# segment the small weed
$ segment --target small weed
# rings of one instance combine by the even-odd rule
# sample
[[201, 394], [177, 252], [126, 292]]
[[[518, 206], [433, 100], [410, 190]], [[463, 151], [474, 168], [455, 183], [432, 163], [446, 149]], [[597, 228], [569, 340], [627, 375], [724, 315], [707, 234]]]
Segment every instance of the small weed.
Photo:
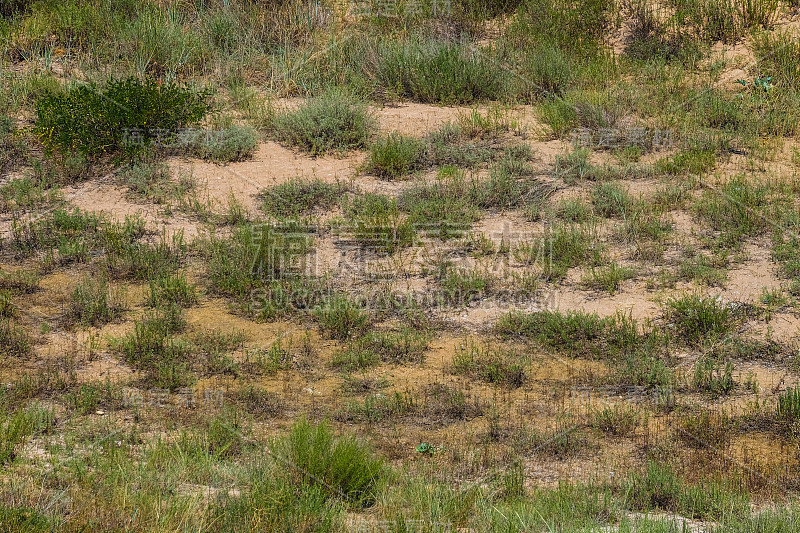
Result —
[[313, 313], [320, 325], [321, 329], [336, 339], [348, 339], [361, 334], [367, 327], [369, 320], [369, 315], [362, 307], [342, 295], [334, 295], [322, 303]]
[[467, 375], [489, 383], [503, 385], [512, 388], [518, 388], [526, 381], [525, 361], [518, 355], [503, 349], [492, 349], [488, 346], [484, 349], [475, 344], [470, 344], [457, 347], [452, 361], [452, 373], [460, 375]]
[[0, 355], [7, 357], [22, 357], [28, 355], [31, 349], [30, 338], [23, 328], [17, 325], [8, 318], [0, 319]]
[[592, 268], [591, 274], [583, 279], [583, 284], [592, 289], [597, 290], [603, 290], [613, 295], [617, 292], [621, 283], [636, 276], [636, 271], [632, 268], [620, 266], [616, 262], [609, 265], [597, 268]]
[[636, 202], [627, 191], [617, 184], [611, 183], [602, 183], [595, 187], [591, 192], [592, 201], [596, 213], [604, 217], [624, 217], [632, 212]]
[[401, 213], [395, 200], [382, 195], [369, 193], [352, 199], [343, 203], [343, 209], [352, 226], [351, 230], [361, 245], [378, 253], [387, 254], [392, 254], [402, 248], [412, 246], [416, 238], [414, 223]]
[[369, 158], [366, 164], [366, 171], [384, 179], [396, 179], [404, 176], [419, 168], [425, 149], [424, 143], [419, 140], [394, 133], [380, 139], [371, 145]]
[[112, 339], [112, 344], [125, 358], [128, 363], [146, 372], [150, 381], [158, 387], [174, 390], [191, 384], [195, 379], [189, 370], [188, 357], [190, 346], [183, 340], [172, 337], [186, 326], [181, 309], [173, 305], [147, 314], [140, 320], [135, 323], [134, 331], [121, 338]]
[[192, 306], [197, 303], [196, 287], [189, 284], [183, 274], [177, 273], [175, 274], [166, 274], [150, 281], [150, 291], [145, 304], [151, 307], [161, 307], [166, 305], [175, 304], [183, 308]]
[[185, 148], [187, 152], [203, 159], [218, 163], [224, 163], [242, 161], [250, 158], [255, 153], [258, 143], [258, 138], [253, 128], [232, 125], [226, 128], [208, 131], [198, 130], [190, 130], [178, 139], [178, 145]]
[[614, 405], [616, 406], [595, 410], [592, 415], [593, 419], [592, 426], [601, 431], [618, 436], [629, 436], [633, 435], [636, 429], [640, 424], [642, 420], [639, 410], [632, 406], [628, 406]]
[[735, 387], [735, 383], [733, 379], [733, 364], [729, 361], [723, 365], [709, 357], [701, 357], [696, 364], [692, 381], [692, 385], [698, 390], [708, 393], [714, 396], [726, 395], [731, 393]]
[[110, 290], [106, 277], [93, 278], [88, 276], [78, 283], [73, 293], [72, 298], [66, 317], [68, 323], [78, 323], [85, 327], [92, 326], [99, 326], [115, 320], [121, 316], [126, 307], [122, 301], [118, 293]]

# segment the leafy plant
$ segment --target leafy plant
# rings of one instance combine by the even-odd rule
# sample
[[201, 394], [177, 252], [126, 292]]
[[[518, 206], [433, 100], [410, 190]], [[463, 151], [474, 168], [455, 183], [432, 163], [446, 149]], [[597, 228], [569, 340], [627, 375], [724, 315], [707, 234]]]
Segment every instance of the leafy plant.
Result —
[[429, 456], [431, 457], [445, 450], [443, 445], [437, 446], [430, 444], [426, 442], [422, 442], [422, 443], [415, 447], [415, 450], [422, 455]]
[[199, 91], [170, 82], [161, 82], [151, 78], [141, 80], [135, 76], [120, 80], [110, 79], [101, 86], [90, 84], [71, 85], [62, 91], [48, 91], [37, 99], [34, 132], [48, 150], [56, 150], [66, 154], [74, 152], [93, 157], [116, 154], [130, 155], [141, 151], [147, 146], [166, 135], [175, 136], [179, 129], [195, 124], [203, 118], [210, 109], [208, 98], [211, 92], [204, 90]]

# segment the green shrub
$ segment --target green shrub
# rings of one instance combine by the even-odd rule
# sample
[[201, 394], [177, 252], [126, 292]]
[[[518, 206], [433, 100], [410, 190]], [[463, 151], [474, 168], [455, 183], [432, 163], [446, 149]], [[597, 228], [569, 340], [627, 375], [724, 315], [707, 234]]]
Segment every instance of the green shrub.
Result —
[[4, 114], [0, 114], [0, 173], [4, 174], [9, 171], [24, 163], [25, 159], [28, 154], [28, 147], [18, 133], [14, 120]]
[[4, 289], [0, 289], [0, 319], [9, 319], [13, 317], [17, 314], [17, 308], [13, 301], [13, 296], [10, 290]]
[[271, 417], [275, 417], [282, 413], [286, 407], [282, 396], [277, 393], [260, 388], [253, 385], [249, 385], [238, 391], [235, 398], [244, 404], [246, 412], [253, 415], [258, 415]]
[[458, 123], [446, 122], [438, 129], [428, 134], [426, 138], [428, 146], [428, 163], [435, 166], [458, 167], [475, 167], [482, 163], [488, 162], [494, 159], [497, 153], [487, 140], [474, 139], [466, 128]]
[[606, 407], [602, 409], [598, 409], [593, 412], [593, 427], [594, 427], [604, 432], [619, 436], [629, 436], [633, 434], [638, 426], [641, 422], [641, 415], [638, 409], [632, 406], [627, 406], [615, 405], [612, 407]]
[[10, 17], [27, 11], [30, 6], [34, 2], [31, 0], [4, 0], [2, 4], [0, 4], [0, 16], [5, 17]]
[[528, 47], [546, 43], [578, 57], [591, 58], [596, 54], [606, 31], [617, 24], [617, 11], [616, 4], [610, 0], [580, 0], [568, 3], [558, 0], [543, 0], [523, 3], [518, 15], [506, 32], [505, 37], [519, 48], [527, 51]]
[[289, 466], [288, 474], [300, 491], [307, 486], [313, 486], [321, 490], [330, 498], [337, 498], [356, 508], [364, 508], [375, 504], [378, 490], [386, 473], [383, 462], [374, 456], [370, 450], [353, 437], [335, 437], [329, 426], [324, 422], [314, 426], [302, 418], [294, 424], [289, 435], [274, 442], [272, 448], [277, 456]]
[[20, 178], [13, 178], [0, 187], [0, 212], [13, 212], [35, 208], [39, 208], [59, 203], [62, 197], [57, 185], [51, 182], [46, 178], [39, 178], [35, 176], [27, 176]]
[[344, 193], [349, 190], [348, 186], [340, 182], [328, 183], [319, 179], [307, 180], [297, 178], [261, 191], [259, 196], [262, 200], [262, 205], [265, 212], [271, 215], [284, 218], [297, 217], [310, 214], [314, 208], [328, 209], [339, 203]]
[[352, 342], [348, 348], [334, 356], [333, 366], [340, 367], [350, 370], [367, 368], [381, 362], [399, 364], [422, 362], [430, 337], [427, 332], [406, 328], [396, 330], [384, 331], [372, 331]]
[[583, 284], [591, 288], [599, 290], [603, 290], [613, 295], [618, 290], [621, 283], [636, 276], [636, 271], [632, 268], [621, 266], [615, 262], [610, 264], [596, 269], [592, 267], [590, 275], [583, 279]]
[[624, 491], [626, 503], [633, 509], [647, 511], [657, 509], [669, 512], [674, 512], [686, 517], [716, 520], [733, 516], [742, 516], [749, 513], [749, 502], [746, 494], [724, 482], [712, 480], [704, 480], [700, 485], [691, 485], [676, 475], [669, 466], [663, 466], [653, 462], [648, 462], [646, 474], [632, 473], [625, 482]]
[[397, 201], [380, 194], [367, 193], [342, 202], [343, 208], [350, 224], [350, 229], [360, 244], [373, 250], [378, 253], [392, 254], [402, 248], [412, 246], [416, 239], [416, 233], [413, 222], [402, 214], [398, 208]]
[[[643, 352], [645, 350], [638, 350], [626, 355], [615, 368], [615, 377], [618, 382], [628, 385], [656, 388], [667, 391], [674, 385], [675, 377], [674, 373], [663, 359]], [[675, 400], [667, 393], [664, 398], [656, 398], [660, 401], [664, 400], [669, 404]]]
[[582, 312], [572, 312], [542, 311], [537, 313], [510, 312], [500, 317], [495, 327], [496, 331], [503, 337], [520, 337], [529, 339], [544, 347], [555, 351], [564, 352], [577, 356], [612, 357], [629, 354], [644, 347], [653, 347], [658, 345], [660, 338], [655, 331], [639, 333], [637, 322], [623, 315], [604, 317]]
[[522, 68], [522, 77], [524, 77], [524, 91], [529, 94], [529, 99], [534, 100], [550, 97], [561, 97], [569, 86], [575, 75], [576, 66], [572, 61], [569, 54], [558, 47], [547, 42], [528, 51], [524, 56]]
[[708, 222], [713, 230], [728, 233], [735, 241], [741, 236], [755, 236], [765, 232], [769, 225], [764, 215], [768, 214], [767, 209], [778, 204], [770, 197], [768, 186], [750, 183], [743, 175], [738, 175], [723, 185], [717, 190], [705, 191], [702, 197], [695, 204], [694, 209], [698, 216]]
[[331, 367], [348, 372], [359, 370], [364, 370], [380, 363], [380, 359], [377, 354], [369, 350], [363, 349], [357, 346], [352, 346], [339, 352], [334, 355], [331, 362]]
[[[602, 264], [603, 251], [602, 244], [598, 243], [595, 231], [591, 226], [573, 224], [555, 225], [545, 240], [534, 253], [541, 255], [546, 262], [544, 276], [557, 280], [564, 278], [569, 269], [587, 263], [591, 266]], [[541, 245], [548, 248], [541, 250]]]
[[366, 164], [366, 171], [372, 173], [381, 178], [388, 179], [396, 179], [408, 174], [418, 168], [424, 153], [425, 147], [423, 143], [417, 139], [411, 137], [407, 137], [397, 133], [393, 133], [377, 141], [371, 146], [369, 159]]
[[12, 244], [21, 255], [26, 256], [38, 251], [58, 251], [60, 260], [65, 263], [72, 262], [86, 262], [89, 257], [89, 252], [99, 247], [104, 243], [103, 224], [103, 219], [96, 214], [83, 212], [76, 208], [72, 212], [62, 209], [57, 209], [45, 216], [27, 223], [14, 221], [12, 225]]
[[710, 42], [721, 41], [731, 43], [742, 37], [750, 30], [759, 27], [766, 29], [770, 27], [776, 16], [778, 8], [778, 0], [744, 0], [740, 2], [729, 2], [725, 0], [704, 0], [696, 1], [682, 0], [676, 3], [678, 11], [685, 20], [693, 24], [695, 32], [702, 38]]
[[360, 338], [356, 343], [360, 348], [376, 353], [383, 362], [402, 364], [414, 362], [422, 362], [425, 350], [430, 339], [430, 333], [406, 327], [401, 329], [386, 331], [373, 331]]
[[723, 286], [728, 276], [726, 268], [729, 260], [715, 255], [709, 256], [702, 254], [698, 254], [682, 261], [677, 273], [677, 278], [683, 280], [694, 280], [700, 283], [712, 286]]
[[54, 418], [52, 412], [36, 405], [23, 409], [19, 409], [10, 413], [4, 408], [0, 413], [0, 465], [4, 465], [15, 460], [18, 451], [28, 440], [32, 435], [45, 429], [52, 425]]
[[184, 308], [193, 305], [197, 303], [196, 287], [188, 283], [184, 275], [180, 273], [174, 274], [168, 273], [150, 280], [150, 291], [146, 300], [147, 305], [153, 307], [160, 307], [165, 305], [174, 304]]
[[593, 215], [591, 207], [580, 199], [564, 199], [555, 206], [554, 213], [556, 217], [567, 222], [577, 223], [579, 224], [588, 222], [592, 220]]
[[694, 174], [703, 174], [714, 168], [716, 164], [716, 157], [714, 152], [710, 150], [698, 149], [681, 150], [672, 157], [658, 160], [655, 165], [656, 171], [670, 175], [680, 175], [685, 173]]
[[733, 364], [729, 361], [723, 365], [710, 357], [701, 357], [695, 365], [695, 369], [692, 381], [692, 385], [697, 389], [708, 393], [715, 396], [730, 394], [736, 385], [733, 379]]
[[[49, 518], [38, 511], [34, 509], [26, 507], [7, 507], [4, 505], [0, 505], [0, 531], [3, 533], [11, 533], [19, 531], [24, 531], [27, 533], [46, 533], [52, 531], [53, 526]], [[17, 2], [11, 2], [12, 5]]]
[[601, 183], [594, 188], [591, 192], [591, 196], [595, 211], [599, 215], [605, 217], [624, 217], [629, 214], [635, 205], [635, 201], [627, 191], [619, 185], [614, 183]]
[[312, 242], [308, 228], [295, 222], [278, 224], [263, 224], [236, 229], [231, 236], [224, 238], [213, 237], [203, 245], [202, 251], [208, 262], [208, 274], [211, 281], [210, 290], [216, 294], [234, 297], [251, 312], [256, 312], [266, 319], [284, 315], [298, 309], [313, 308], [319, 300], [319, 282], [307, 276], [304, 270], [303, 258], [310, 251]]
[[556, 156], [553, 174], [555, 178], [562, 179], [566, 184], [571, 185], [583, 179], [591, 179], [591, 175], [593, 171], [593, 167], [589, 161], [589, 157], [591, 153], [588, 149], [577, 149], [566, 154]]
[[413, 410], [414, 406], [413, 399], [408, 395], [396, 391], [392, 394], [387, 395], [379, 394], [371, 395], [364, 398], [363, 402], [355, 401], [348, 403], [344, 409], [339, 411], [334, 415], [336, 419], [345, 422], [370, 422], [368, 423], [380, 422], [388, 418], [395, 418], [409, 414]]
[[698, 295], [694, 294], [668, 300], [665, 311], [665, 319], [672, 323], [677, 335], [688, 344], [699, 344], [707, 340], [710, 341], [717, 340], [732, 330], [736, 322], [736, 315], [731, 308], [722, 302], [710, 297], [704, 298]]
[[780, 31], [759, 33], [753, 37], [754, 52], [757, 59], [757, 70], [764, 77], [772, 77], [774, 83], [784, 89], [797, 88], [800, 83], [800, 44], [790, 32]]
[[414, 225], [429, 234], [444, 239], [461, 236], [471, 224], [480, 218], [480, 212], [471, 201], [469, 191], [469, 186], [464, 179], [463, 174], [449, 171], [450, 167], [446, 167], [440, 171], [440, 178], [432, 183], [419, 183], [405, 189], [400, 194], [398, 201], [399, 207], [408, 214], [408, 218]]
[[488, 180], [473, 183], [470, 200], [480, 207], [500, 209], [521, 208], [532, 205], [540, 205], [551, 191], [545, 184], [537, 179], [529, 177], [521, 177], [510, 170], [508, 164], [501, 163], [491, 168]]
[[186, 254], [186, 245], [183, 240], [182, 230], [172, 235], [171, 243], [164, 232], [159, 241], [155, 245], [133, 241], [124, 240], [108, 247], [106, 259], [106, 264], [110, 272], [116, 277], [139, 280], [149, 280], [175, 272], [184, 261]]
[[490, 20], [502, 15], [512, 15], [524, 1], [521, 0], [456, 0], [453, 7], [457, 10], [456, 16], [460, 15], [465, 17], [469, 20], [483, 21]]
[[449, 306], [460, 307], [468, 305], [473, 299], [486, 292], [492, 286], [492, 279], [487, 275], [482, 273], [475, 269], [471, 269], [460, 267], [454, 267], [446, 262], [439, 270], [436, 277], [442, 289], [441, 297], [445, 300], [442, 303]]
[[786, 391], [779, 394], [777, 401], [777, 410], [778, 414], [790, 420], [800, 420], [800, 387], [788, 387]]
[[90, 158], [107, 154], [130, 154], [138, 152], [157, 139], [162, 140], [165, 131], [170, 135], [175, 135], [179, 128], [184, 128], [200, 121], [209, 109], [208, 98], [210, 94], [206, 91], [197, 91], [171, 82], [163, 83], [149, 77], [143, 81], [135, 77], [120, 80], [109, 79], [103, 86], [89, 85], [72, 85], [61, 91], [48, 91], [37, 99], [34, 132], [48, 150], [57, 150], [63, 153], [78, 152]]
[[76, 392], [68, 394], [65, 399], [69, 408], [73, 410], [76, 415], [84, 415], [95, 412], [100, 401], [102, 392], [98, 387], [90, 384], [82, 384]]
[[644, 0], [637, 0], [629, 3], [632, 18], [631, 35], [625, 49], [626, 55], [640, 60], [654, 62], [664, 61], [668, 62], [676, 61], [691, 65], [702, 56], [700, 45], [696, 38], [680, 27], [680, 14], [665, 20], [658, 8]]
[[312, 98], [296, 110], [277, 114], [273, 121], [273, 131], [278, 140], [287, 144], [298, 147], [314, 156], [334, 152], [342, 153], [351, 150], [365, 148], [375, 127], [375, 120], [368, 114], [367, 105], [341, 89], [332, 89]]

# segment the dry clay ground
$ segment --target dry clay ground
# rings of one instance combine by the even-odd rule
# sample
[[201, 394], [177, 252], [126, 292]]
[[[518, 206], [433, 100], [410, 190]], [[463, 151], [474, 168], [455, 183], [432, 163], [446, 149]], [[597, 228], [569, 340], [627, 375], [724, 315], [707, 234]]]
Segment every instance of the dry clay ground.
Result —
[[[448, 370], [457, 347], [470, 342], [500, 343], [488, 330], [507, 309], [490, 299], [436, 314], [438, 329], [428, 346], [423, 362], [404, 365], [381, 364], [360, 376], [365, 389], [353, 388], [347, 379], [328, 366], [331, 359], [345, 344], [322, 337], [311, 321], [293, 320], [258, 323], [233, 310], [224, 299], [201, 296], [199, 304], [185, 311], [191, 329], [242, 333], [245, 339], [232, 355], [241, 362], [249, 352], [272, 346], [279, 338], [297, 353], [294, 367], [268, 376], [249, 377], [252, 382], [279, 395], [284, 407], [278, 416], [257, 418], [253, 431], [270, 434], [290, 424], [295, 415], [332, 416], [342, 426], [357, 424], [386, 456], [398, 462], [419, 459], [414, 447], [422, 441], [444, 446], [451, 458], [461, 456], [460, 475], [469, 480], [491, 468], [502, 469], [504, 448], [476, 448], [499, 418], [500, 431], [532, 424], [568, 429], [563, 414], [578, 422], [599, 406], [625, 403], [648, 407], [653, 398], [641, 390], [592, 387], [608, 370], [601, 361], [565, 359], [525, 345], [505, 344], [529, 355], [532, 362], [525, 385], [512, 390], [453, 375]], [[745, 244], [740, 262], [735, 262], [721, 286], [706, 286], [690, 281], [660, 284], [658, 274], [678, 269], [686, 247], [698, 243], [698, 222], [688, 207], [669, 211], [674, 230], [662, 260], [648, 263], [632, 259], [632, 247], [609, 238], [617, 220], [602, 220], [598, 233], [620, 265], [636, 265], [637, 276], [623, 282], [614, 295], [585, 287], [586, 267], [572, 268], [564, 281], [546, 286], [539, 296], [518, 304], [521, 309], [581, 310], [605, 316], [623, 312], [643, 323], [649, 319], [662, 328], [662, 303], [671, 296], [696, 292], [725, 301], [761, 305], [763, 291], [784, 290], [788, 281], [779, 277], [768, 238]], [[47, 322], [54, 328], [39, 335], [33, 359], [0, 369], [0, 380], [10, 382], [25, 372], [38, 373], [50, 365], [72, 368], [81, 382], [135, 383], [135, 372], [109, 349], [108, 338], [129, 332], [142, 312], [147, 285], [128, 285], [126, 294], [129, 310], [124, 319], [99, 328], [66, 331], [57, 322], [85, 268], [79, 266], [44, 275], [39, 290], [20, 301], [20, 308], [31, 324]], [[271, 141], [264, 141], [251, 160], [222, 166], [176, 156], [168, 161], [175, 175], [188, 172], [196, 179], [202, 199], [221, 213], [234, 197], [255, 221], [263, 218], [257, 193], [297, 177], [346, 182], [364, 192], [375, 192], [394, 197], [416, 180], [434, 180], [433, 171], [402, 181], [384, 181], [361, 172], [365, 153], [313, 158]], [[743, 323], [741, 334], [759, 339], [770, 338], [790, 349], [777, 360], [736, 361], [734, 377], [738, 383], [755, 382], [755, 387], [738, 387], [732, 395], [718, 399], [687, 390], [679, 402], [741, 413], [759, 403], [773, 405], [778, 394], [799, 381], [790, 358], [797, 351], [800, 316], [792, 302], [771, 310], [768, 322], [762, 316]], [[528, 485], [555, 486], [559, 480], [607, 480], [641, 463], [643, 450], [671, 428], [669, 416], [653, 414], [630, 437], [596, 436], [587, 448], [565, 457], [530, 457], [524, 468]], [[63, 189], [65, 202], [86, 211], [102, 212], [118, 222], [139, 213], [155, 231], [182, 232], [187, 242], [208, 234], [209, 227], [190, 214], [135, 200], [109, 175]], [[335, 414], [350, 402], [393, 393], [414, 397], [439, 382], [464, 390], [469, 402], [486, 406], [481, 415], [455, 421], [430, 417], [358, 423]], [[790, 472], [799, 465], [796, 447], [770, 434], [753, 431], [737, 435], [724, 449], [699, 449], [708, 468], [726, 464]], [[571, 150], [568, 140], [544, 140], [531, 108], [519, 107], [510, 110], [521, 132], [514, 140], [531, 145], [538, 174], [557, 188], [549, 200], [552, 205], [569, 198], [587, 199], [593, 183], [567, 185], [550, 176], [557, 156]], [[402, 103], [373, 110], [383, 134], [395, 131], [418, 137], [472, 109]], [[487, 213], [471, 230], [512, 248], [544, 234], [546, 221], [530, 222], [514, 211]], [[172, 405], [102, 411], [87, 415], [117, 425], [140, 423], [153, 436], [170, 433], [170, 421], [185, 415]], [[365, 284], [344, 268], [352, 249], [333, 234], [320, 234], [315, 241], [318, 266], [346, 288]], [[420, 257], [432, 252], [417, 247], [397, 253], [394, 279], [380, 282], [395, 290], [427, 288], [419, 269]], [[790, 145], [784, 147], [757, 172], [747, 174], [790, 182], [798, 171]], [[746, 171], [752, 165], [742, 156], [732, 155], [690, 189], [691, 197], [700, 197], [705, 186]], [[660, 179], [638, 178], [622, 182], [635, 197], [649, 198], [664, 184]], [[217, 376], [201, 380], [197, 387], [235, 391], [238, 377]], [[498, 277], [522, 269], [513, 259], [492, 257], [486, 264]], [[677, 350], [678, 368], [690, 375], [698, 354]], [[190, 259], [186, 270], [190, 280], [204, 287], [203, 270]], [[42, 443], [36, 439], [22, 452], [29, 457], [43, 456]], [[608, 152], [595, 151], [590, 160], [598, 165], [614, 159]], [[664, 151], [644, 155], [644, 164], [670, 154]], [[1, 222], [4, 239], [10, 232], [10, 217]], [[467, 256], [457, 260], [474, 265], [481, 260]], [[27, 265], [3, 264], [1, 269], [10, 271]], [[337, 213], [315, 213], [322, 222]], [[730, 83], [736, 76], [723, 75], [721, 83]]]

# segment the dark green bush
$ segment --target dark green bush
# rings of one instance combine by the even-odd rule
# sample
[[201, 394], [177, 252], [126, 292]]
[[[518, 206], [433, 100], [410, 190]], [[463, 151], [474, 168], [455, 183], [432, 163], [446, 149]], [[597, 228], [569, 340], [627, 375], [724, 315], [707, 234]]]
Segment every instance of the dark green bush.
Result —
[[134, 76], [120, 80], [111, 79], [101, 86], [94, 84], [72, 85], [63, 90], [46, 92], [37, 99], [34, 132], [47, 149], [67, 153], [77, 152], [91, 158], [106, 155], [130, 155], [141, 151], [156, 140], [163, 142], [178, 134], [180, 129], [193, 125], [202, 119], [210, 109], [208, 90], [199, 91], [170, 82], [161, 82], [149, 77], [143, 81]]

